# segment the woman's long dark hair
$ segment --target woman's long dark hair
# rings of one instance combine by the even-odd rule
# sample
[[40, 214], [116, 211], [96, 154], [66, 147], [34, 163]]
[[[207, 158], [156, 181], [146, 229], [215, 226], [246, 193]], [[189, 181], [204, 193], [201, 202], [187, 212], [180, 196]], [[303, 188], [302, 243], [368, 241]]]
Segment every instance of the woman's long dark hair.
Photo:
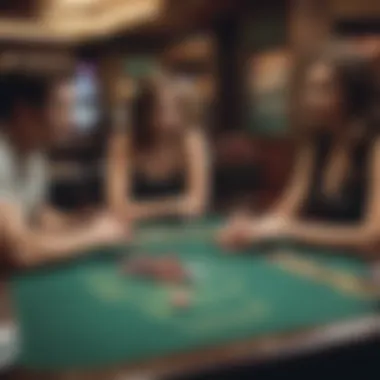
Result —
[[373, 113], [375, 105], [375, 98], [376, 91], [373, 71], [368, 58], [360, 57], [356, 57], [351, 60], [347, 59], [343, 59], [341, 62], [337, 62], [336, 69], [336, 77], [341, 90], [346, 114], [349, 120], [357, 119], [362, 122], [368, 127], [376, 127], [373, 124]]
[[[149, 78], [141, 80], [137, 87], [137, 94], [132, 102], [131, 123], [133, 148], [141, 150], [148, 149], [155, 143], [156, 133], [154, 124], [159, 104], [160, 93], [162, 86], [176, 84], [175, 79], [168, 77], [161, 77], [155, 78], [149, 77]], [[192, 91], [188, 92], [184, 90], [178, 89], [178, 106], [180, 110], [181, 118], [184, 124], [193, 126], [201, 124], [203, 119], [203, 109], [199, 100]]]
[[155, 112], [158, 106], [159, 90], [158, 83], [151, 79], [143, 79], [138, 85], [138, 92], [132, 103], [131, 116], [132, 139], [134, 148], [137, 149], [149, 149], [154, 142], [155, 134], [153, 124], [153, 120]]

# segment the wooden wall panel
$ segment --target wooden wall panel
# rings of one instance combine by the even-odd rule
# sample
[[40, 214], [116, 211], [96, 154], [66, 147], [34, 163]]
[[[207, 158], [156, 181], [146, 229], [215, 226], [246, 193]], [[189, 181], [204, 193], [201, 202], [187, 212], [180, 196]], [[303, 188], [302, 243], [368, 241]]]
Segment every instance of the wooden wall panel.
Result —
[[380, 17], [380, 0], [332, 0], [332, 11], [335, 18], [342, 19], [355, 19], [366, 18], [371, 19]]
[[70, 72], [74, 67], [75, 63], [75, 59], [74, 55], [70, 49], [59, 47], [34, 45], [16, 46], [13, 47], [8, 44], [1, 47], [0, 58], [0, 71], [4, 71], [16, 69], [39, 73], [59, 73]]

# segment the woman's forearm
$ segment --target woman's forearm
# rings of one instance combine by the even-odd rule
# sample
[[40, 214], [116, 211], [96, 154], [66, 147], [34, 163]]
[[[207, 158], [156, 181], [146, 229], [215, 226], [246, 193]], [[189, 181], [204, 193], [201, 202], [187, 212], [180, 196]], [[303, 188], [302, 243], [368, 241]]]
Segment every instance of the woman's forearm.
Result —
[[47, 232], [43, 230], [38, 231], [34, 230], [27, 231], [24, 235], [20, 237], [14, 247], [10, 247], [15, 259], [16, 263], [22, 266], [32, 266], [47, 263], [78, 256], [84, 251], [98, 246], [100, 241], [94, 232], [89, 228], [83, 228], [75, 231], [59, 232]]
[[79, 224], [83, 218], [81, 213], [76, 214], [72, 213], [71, 214], [62, 212], [59, 212], [54, 209], [47, 207], [45, 207], [38, 216], [37, 221], [37, 225], [42, 229], [46, 231], [57, 231], [62, 230], [66, 228], [71, 228]]
[[302, 209], [311, 185], [311, 175], [314, 167], [315, 155], [314, 147], [308, 141], [298, 153], [293, 174], [281, 197], [275, 203], [271, 213], [279, 215], [289, 219], [296, 217]]
[[370, 228], [364, 225], [350, 226], [337, 226], [328, 224], [304, 222], [304, 223], [299, 222], [297, 223], [293, 223], [287, 236], [292, 239], [308, 244], [326, 246], [340, 248], [350, 248], [359, 249], [369, 242], [374, 238], [374, 234]]
[[301, 208], [301, 205], [297, 204], [285, 204], [281, 203], [279, 204], [275, 204], [274, 207], [269, 210], [267, 214], [274, 217], [278, 217], [286, 219], [291, 219], [291, 220], [297, 217]]

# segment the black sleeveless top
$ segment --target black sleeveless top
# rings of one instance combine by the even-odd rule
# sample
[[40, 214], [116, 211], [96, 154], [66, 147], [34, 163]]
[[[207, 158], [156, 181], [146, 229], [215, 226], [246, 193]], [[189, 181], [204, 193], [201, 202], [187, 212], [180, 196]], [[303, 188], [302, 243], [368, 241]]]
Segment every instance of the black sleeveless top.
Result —
[[142, 173], [138, 171], [135, 171], [132, 178], [132, 193], [136, 199], [141, 200], [178, 195], [184, 191], [185, 187], [185, 180], [183, 174], [180, 172], [170, 176], [162, 180], [153, 180], [147, 177]]
[[351, 156], [351, 165], [348, 175], [338, 191], [334, 194], [330, 195], [325, 193], [323, 187], [323, 174], [324, 176], [328, 156], [331, 148], [331, 140], [327, 137], [322, 137], [317, 140], [317, 148], [315, 164], [311, 186], [305, 208], [305, 216], [315, 219], [336, 222], [353, 222], [358, 221], [362, 218], [365, 211], [369, 179], [368, 176], [369, 156], [371, 145], [371, 139], [367, 138], [357, 144]]
[[[131, 184], [133, 197], [138, 200], [147, 200], [157, 198], [167, 197], [179, 195], [185, 190], [185, 178], [184, 171], [181, 166], [162, 178], [152, 178], [144, 173], [144, 171], [136, 165], [132, 165], [132, 182]], [[182, 144], [183, 140], [179, 140], [177, 144]]]

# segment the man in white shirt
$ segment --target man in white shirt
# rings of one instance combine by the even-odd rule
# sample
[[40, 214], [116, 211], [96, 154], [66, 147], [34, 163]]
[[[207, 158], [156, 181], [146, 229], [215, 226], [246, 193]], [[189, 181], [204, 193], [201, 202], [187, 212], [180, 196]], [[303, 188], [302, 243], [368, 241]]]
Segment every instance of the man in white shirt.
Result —
[[14, 266], [30, 266], [71, 257], [90, 248], [102, 245], [114, 244], [127, 240], [126, 228], [113, 217], [104, 213], [83, 224], [78, 223], [54, 210], [46, 204], [46, 190], [48, 183], [47, 168], [44, 150], [52, 140], [66, 128], [70, 120], [71, 100], [69, 84], [64, 81], [53, 81], [40, 76], [16, 73], [11, 73], [0, 76], [0, 226], [0, 270], [7, 262]]

